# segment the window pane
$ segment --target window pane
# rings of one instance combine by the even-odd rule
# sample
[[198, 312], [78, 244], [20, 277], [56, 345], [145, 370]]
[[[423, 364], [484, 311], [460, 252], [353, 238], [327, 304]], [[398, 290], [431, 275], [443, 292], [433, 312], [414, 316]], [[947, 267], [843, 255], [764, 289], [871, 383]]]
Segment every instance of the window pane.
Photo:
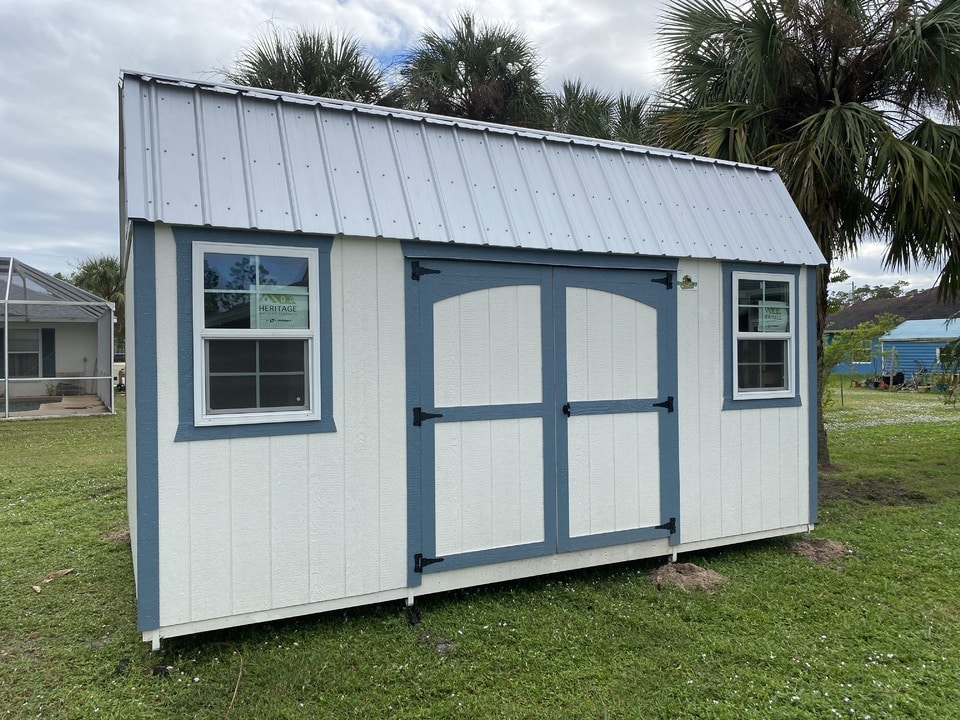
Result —
[[296, 372], [303, 373], [305, 369], [306, 341], [301, 340], [263, 340], [259, 342], [260, 354], [260, 372]]
[[279, 256], [258, 256], [260, 271], [260, 285], [298, 287], [307, 289], [309, 285], [308, 262], [307, 258]]
[[256, 284], [256, 256], [233, 254], [211, 253], [204, 253], [204, 289], [249, 290]]
[[308, 340], [211, 340], [206, 343], [208, 355], [209, 409], [213, 411], [245, 411], [309, 408], [307, 370]]
[[788, 344], [786, 340], [739, 340], [737, 344], [738, 356], [738, 386], [741, 390], [748, 389], [786, 389], [788, 380], [786, 360]]
[[738, 315], [737, 326], [739, 332], [791, 332], [789, 321], [790, 283], [786, 281], [740, 279], [738, 287]]
[[247, 329], [251, 327], [250, 318], [250, 302], [252, 295], [248, 293], [222, 292], [206, 292], [204, 298], [205, 328], [234, 328]]
[[210, 410], [215, 411], [242, 409], [255, 409], [257, 392], [256, 383], [256, 375], [240, 375], [210, 376], [209, 381], [209, 400]]
[[209, 368], [210, 372], [216, 374], [221, 373], [255, 373], [257, 368], [256, 357], [257, 341], [253, 340], [208, 340]]
[[306, 396], [305, 377], [302, 373], [298, 375], [262, 375], [260, 383], [261, 408], [302, 408], [307, 407]]
[[8, 360], [10, 371], [10, 377], [39, 377], [39, 359], [38, 355], [34, 353], [24, 354], [11, 354], [8, 356]]
[[39, 352], [40, 344], [40, 336], [39, 331], [34, 329], [26, 330], [21, 329], [17, 330], [11, 329], [9, 332], [9, 352]]

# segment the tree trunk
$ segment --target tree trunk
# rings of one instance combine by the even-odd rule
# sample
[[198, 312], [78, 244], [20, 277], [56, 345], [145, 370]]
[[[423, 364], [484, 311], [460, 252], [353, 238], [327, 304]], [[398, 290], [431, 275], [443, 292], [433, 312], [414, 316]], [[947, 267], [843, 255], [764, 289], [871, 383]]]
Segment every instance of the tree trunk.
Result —
[[823, 343], [827, 312], [827, 293], [829, 280], [831, 273], [831, 259], [827, 256], [827, 264], [819, 267], [817, 273], [817, 329], [816, 333], [817, 351], [817, 466], [823, 468], [831, 465], [827, 434], [824, 422], [823, 410], [824, 386], [824, 348]]

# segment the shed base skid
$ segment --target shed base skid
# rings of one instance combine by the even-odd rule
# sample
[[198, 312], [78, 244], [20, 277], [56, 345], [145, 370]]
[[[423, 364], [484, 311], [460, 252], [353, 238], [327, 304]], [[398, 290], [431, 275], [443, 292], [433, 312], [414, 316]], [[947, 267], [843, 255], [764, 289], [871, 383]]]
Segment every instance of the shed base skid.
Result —
[[553, 574], [662, 556], [674, 562], [679, 554], [711, 548], [809, 532], [815, 525], [805, 525], [670, 546], [666, 539], [572, 552], [442, 572], [424, 573], [420, 587], [394, 589], [377, 593], [327, 600], [313, 603], [183, 623], [142, 631], [143, 641], [151, 643], [153, 652], [159, 650], [162, 639], [369, 605], [403, 600], [407, 606], [413, 606], [416, 597], [459, 589]]

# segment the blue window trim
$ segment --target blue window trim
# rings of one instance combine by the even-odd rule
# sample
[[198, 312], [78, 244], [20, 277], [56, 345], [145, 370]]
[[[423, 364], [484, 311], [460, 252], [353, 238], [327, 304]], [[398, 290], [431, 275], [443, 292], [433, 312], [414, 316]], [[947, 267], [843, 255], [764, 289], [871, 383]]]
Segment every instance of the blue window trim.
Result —
[[[295, 235], [265, 232], [174, 227], [173, 231], [176, 245], [178, 333], [179, 422], [174, 441], [190, 441], [336, 432], [333, 410], [333, 363], [330, 254], [333, 240], [327, 236]], [[316, 249], [318, 253], [319, 303], [319, 323], [317, 339], [317, 357], [320, 388], [320, 418], [316, 420], [273, 422], [210, 426], [195, 426], [194, 421], [195, 393], [193, 319], [193, 282], [192, 249], [196, 242], [242, 244], [265, 247], [282, 246]]]
[[135, 459], [137, 628], [142, 632], [154, 630], [160, 627], [159, 546], [158, 404], [157, 382], [155, 233], [153, 224], [134, 223], [132, 237], [133, 308], [133, 354], [136, 407]]
[[791, 276], [793, 280], [793, 308], [799, 307], [799, 280], [800, 268], [796, 266], [768, 265], [741, 263], [722, 263], [723, 281], [723, 313], [724, 317], [723, 338], [724, 375], [723, 386], [723, 411], [734, 410], [791, 407], [797, 407], [803, 404], [800, 394], [799, 369], [801, 337], [798, 326], [794, 331], [793, 375], [794, 381], [794, 395], [789, 397], [754, 399], [734, 399], [733, 385], [734, 381], [733, 354], [733, 329], [737, 312], [733, 305], [733, 273], [753, 273]]

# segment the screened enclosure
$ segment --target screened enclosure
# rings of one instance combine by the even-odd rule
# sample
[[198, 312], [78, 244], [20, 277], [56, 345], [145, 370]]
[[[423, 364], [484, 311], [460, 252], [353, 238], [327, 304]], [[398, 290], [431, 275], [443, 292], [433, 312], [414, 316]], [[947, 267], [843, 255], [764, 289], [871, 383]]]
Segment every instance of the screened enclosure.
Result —
[[112, 303], [29, 266], [11, 257], [0, 257], [0, 377], [0, 410], [2, 418], [70, 413], [83, 410], [112, 412], [114, 408], [113, 383], [113, 329], [114, 315]]

